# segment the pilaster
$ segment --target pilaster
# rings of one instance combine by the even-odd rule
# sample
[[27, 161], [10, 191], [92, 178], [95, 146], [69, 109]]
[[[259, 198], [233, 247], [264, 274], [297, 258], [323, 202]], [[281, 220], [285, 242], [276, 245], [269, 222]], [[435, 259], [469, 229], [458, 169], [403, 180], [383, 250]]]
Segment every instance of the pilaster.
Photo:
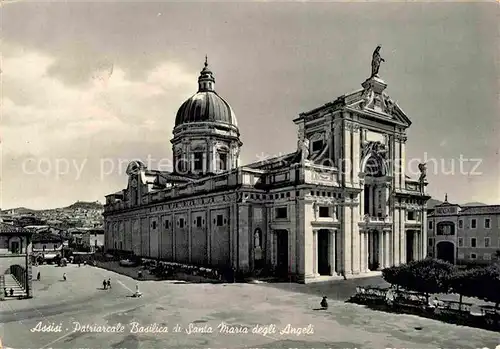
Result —
[[318, 269], [318, 230], [314, 229], [313, 232], [313, 251], [312, 256], [313, 260], [312, 265], [313, 263], [313, 274], [315, 277], [319, 276]]
[[359, 173], [361, 172], [360, 165], [360, 139], [359, 124], [353, 124], [352, 127], [353, 131], [352, 136], [352, 159], [353, 169], [352, 182], [353, 186], [358, 188], [360, 183], [359, 178]]
[[295, 274], [297, 271], [298, 258], [297, 253], [297, 229], [295, 229], [297, 226], [297, 216], [298, 218], [297, 211], [298, 209], [297, 204], [293, 203], [293, 204], [289, 205], [290, 211], [290, 227], [295, 227], [289, 230], [289, 243], [290, 247], [289, 262], [289, 269], [292, 274]]
[[[343, 161], [344, 165], [344, 171], [343, 175], [346, 186], [352, 186], [352, 163], [353, 165], [352, 158], [351, 148], [352, 142], [352, 126], [353, 128], [352, 122], [348, 120], [344, 120], [344, 129], [343, 140], [344, 142], [343, 147], [344, 157], [345, 161]], [[349, 113], [344, 113], [344, 118], [348, 117]]]
[[250, 250], [249, 241], [250, 237], [249, 230], [250, 221], [249, 223], [249, 204], [238, 204], [238, 232], [237, 230], [238, 237], [237, 241], [238, 261], [238, 270], [244, 272], [248, 272], [250, 260], [249, 255]]
[[365, 242], [366, 236], [366, 231], [362, 230], [361, 232], [360, 230], [360, 242], [361, 240], [360, 247], [360, 266], [361, 272], [366, 272], [367, 255], [366, 246], [366, 240]]
[[357, 203], [353, 200], [352, 207], [352, 213], [351, 234], [352, 242], [351, 246], [352, 250], [352, 272], [357, 275], [360, 271], [360, 239], [359, 228], [360, 216], [359, 211], [360, 209]]
[[299, 245], [304, 249], [301, 253], [304, 259], [300, 261], [300, 271], [304, 273], [304, 278], [309, 278], [314, 277], [314, 267], [313, 263], [314, 241], [313, 230], [311, 224], [312, 219], [313, 221], [313, 210], [312, 203], [304, 202], [303, 211], [302, 210], [304, 219], [303, 222], [303, 244]]
[[188, 224], [188, 259], [191, 264], [192, 261], [192, 228], [194, 224], [193, 223], [192, 210], [190, 209], [188, 209], [187, 215], [186, 224]]
[[228, 207], [230, 207], [229, 214], [229, 220], [228, 224], [230, 231], [229, 230], [230, 240], [230, 259], [232, 262], [232, 267], [238, 270], [238, 241], [239, 239], [237, 227], [238, 225], [238, 208], [239, 204], [233, 203]]
[[384, 267], [389, 267], [391, 266], [390, 257], [391, 252], [390, 243], [390, 239], [391, 231], [385, 231], [384, 234]]
[[211, 259], [212, 241], [212, 227], [211, 229], [212, 224], [212, 220], [210, 214], [210, 210], [207, 206], [207, 208], [205, 211], [206, 220], [206, 224], [207, 244], [207, 252], [206, 250], [207, 256], [207, 260], [210, 265], [212, 261]]
[[330, 249], [329, 258], [329, 264], [331, 269], [330, 271], [330, 275], [336, 275], [336, 231], [334, 230], [330, 230], [329, 237], [329, 245]]
[[421, 230], [421, 235], [422, 253], [422, 257], [420, 258], [424, 259], [426, 258], [428, 254], [427, 249], [428, 245], [427, 232], [427, 213], [424, 204], [424, 208], [422, 209], [421, 216], [421, 223], [422, 221]]
[[401, 189], [405, 189], [406, 187], [405, 183], [406, 183], [405, 169], [406, 163], [406, 152], [405, 147], [406, 137], [404, 136], [402, 136], [400, 146], [401, 144], [401, 174], [400, 185]]
[[352, 206], [344, 204], [343, 208], [342, 227], [342, 268], [345, 274], [352, 274], [352, 252], [353, 248], [352, 243], [352, 227], [353, 221]]
[[392, 137], [393, 141], [391, 146], [393, 150], [392, 152], [393, 156], [393, 164], [392, 166], [393, 170], [394, 184], [394, 188], [399, 189], [401, 188], [401, 148], [400, 144], [399, 137]]

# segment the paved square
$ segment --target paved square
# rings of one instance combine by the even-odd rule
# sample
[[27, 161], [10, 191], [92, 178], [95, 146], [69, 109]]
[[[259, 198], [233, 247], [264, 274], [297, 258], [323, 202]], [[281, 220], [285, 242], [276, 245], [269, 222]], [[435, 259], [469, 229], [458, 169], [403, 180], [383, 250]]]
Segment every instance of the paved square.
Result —
[[[500, 344], [499, 333], [442, 323], [409, 315], [397, 315], [374, 311], [340, 301], [330, 300], [330, 308], [326, 311], [317, 311], [320, 299], [316, 294], [301, 292], [307, 285], [293, 286], [288, 291], [286, 285], [236, 284], [190, 284], [148, 281], [140, 282], [141, 298], [130, 298], [137, 282], [129, 278], [99, 268], [70, 266], [66, 268], [43, 266], [39, 268], [43, 280], [34, 283], [36, 298], [26, 301], [11, 300], [0, 303], [1, 336], [4, 346], [19, 348], [122, 348], [130, 349], [155, 348], [319, 348], [364, 348], [368, 349], [389, 348], [494, 348]], [[37, 326], [51, 325], [60, 332], [36, 332]], [[113, 286], [111, 290], [102, 291], [102, 281], [110, 277]], [[117, 333], [101, 332], [108, 325], [120, 330], [121, 324], [124, 331]], [[279, 332], [291, 325], [295, 333]], [[82, 327], [93, 327], [94, 332], [81, 332]], [[63, 272], [68, 274], [68, 282], [61, 281]], [[331, 284], [332, 293], [340, 285]], [[179, 332], [173, 332], [177, 324]]]

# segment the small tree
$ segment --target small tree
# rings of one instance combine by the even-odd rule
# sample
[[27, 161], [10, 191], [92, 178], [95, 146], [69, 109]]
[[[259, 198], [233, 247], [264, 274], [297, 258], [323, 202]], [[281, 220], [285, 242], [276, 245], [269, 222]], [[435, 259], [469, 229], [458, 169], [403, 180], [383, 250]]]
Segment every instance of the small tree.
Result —
[[447, 293], [449, 288], [448, 283], [449, 278], [456, 270], [452, 264], [440, 260], [428, 258], [423, 260], [410, 262], [407, 267], [409, 273], [406, 273], [407, 281], [407, 288], [419, 292], [424, 293], [427, 301], [429, 300], [429, 294], [434, 293]]
[[397, 289], [400, 287], [407, 288], [408, 284], [408, 266], [405, 264], [398, 266], [393, 266], [382, 270], [382, 276], [385, 281], [389, 283], [393, 286], [396, 285]]
[[469, 296], [471, 295], [472, 284], [472, 280], [471, 275], [472, 270], [465, 270], [461, 271], [457, 271], [449, 276], [446, 282], [447, 286], [448, 292], [455, 293], [459, 294], [459, 310], [463, 309], [462, 308], [462, 301], [464, 295]]

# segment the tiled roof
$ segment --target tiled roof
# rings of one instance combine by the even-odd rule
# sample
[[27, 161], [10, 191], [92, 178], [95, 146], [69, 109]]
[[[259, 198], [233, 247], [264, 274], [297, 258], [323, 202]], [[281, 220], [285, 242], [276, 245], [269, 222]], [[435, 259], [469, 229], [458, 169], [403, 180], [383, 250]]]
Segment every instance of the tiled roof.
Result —
[[9, 233], [11, 234], [16, 233], [25, 234], [29, 234], [32, 233], [28, 230], [19, 226], [8, 224], [1, 222], [0, 223], [0, 233]]
[[462, 207], [460, 214], [488, 214], [486, 213], [500, 214], [500, 205], [489, 205], [485, 206], [470, 206]]
[[61, 237], [58, 235], [42, 232], [44, 233], [38, 233], [33, 235], [32, 240], [32, 242], [36, 243], [37, 242], [61, 242]]

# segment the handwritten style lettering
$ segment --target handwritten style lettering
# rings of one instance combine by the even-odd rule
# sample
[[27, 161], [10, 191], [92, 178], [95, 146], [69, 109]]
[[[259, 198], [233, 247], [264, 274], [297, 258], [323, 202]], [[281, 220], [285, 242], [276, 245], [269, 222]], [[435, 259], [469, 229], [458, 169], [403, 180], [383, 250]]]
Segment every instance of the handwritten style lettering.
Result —
[[307, 325], [309, 326], [303, 327], [294, 327], [290, 324], [288, 324], [280, 331], [280, 335], [287, 334], [293, 334], [297, 336], [306, 335], [310, 335], [314, 334], [314, 328], [312, 324]]
[[130, 325], [130, 333], [168, 333], [168, 327], [166, 326], [161, 326], [156, 323], [151, 324], [146, 326], [142, 326], [140, 323], [136, 322], [132, 322], [128, 325]]
[[208, 326], [209, 325], [199, 326], [194, 325], [196, 324], [190, 323], [187, 328], [186, 327], [185, 333], [189, 335], [189, 334], [208, 333], [213, 333], [213, 331], [212, 327]]
[[29, 330], [32, 332], [54, 332], [52, 333], [62, 332], [62, 323], [57, 324], [53, 323], [47, 323], [45, 324], [41, 321], [36, 324], [37, 325]]
[[221, 334], [247, 334], [249, 329], [245, 326], [237, 325], [235, 326], [227, 324], [223, 322], [219, 324], [217, 328]]

